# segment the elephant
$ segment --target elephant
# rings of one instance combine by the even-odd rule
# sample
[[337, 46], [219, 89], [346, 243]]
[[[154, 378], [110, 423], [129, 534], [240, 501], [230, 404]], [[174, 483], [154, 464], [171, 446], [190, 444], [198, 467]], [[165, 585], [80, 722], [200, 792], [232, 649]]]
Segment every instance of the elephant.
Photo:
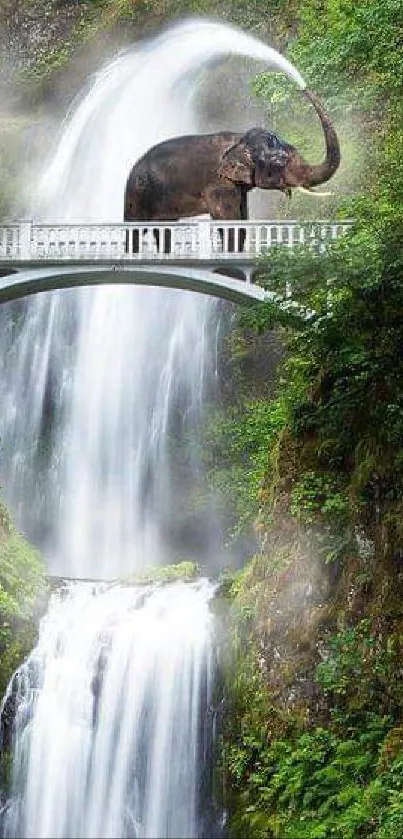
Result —
[[326, 142], [326, 157], [322, 163], [314, 165], [307, 162], [294, 147], [263, 128], [253, 128], [243, 133], [223, 131], [214, 134], [181, 136], [159, 143], [148, 150], [133, 166], [127, 180], [124, 199], [124, 221], [157, 220], [161, 222], [172, 221], [208, 213], [214, 220], [247, 220], [247, 195], [254, 187], [270, 190], [278, 190], [290, 196], [292, 188], [302, 188], [309, 191], [330, 179], [340, 165], [340, 149], [337, 134], [327, 113], [317, 96], [307, 89], [302, 91], [313, 105], [321, 122]]

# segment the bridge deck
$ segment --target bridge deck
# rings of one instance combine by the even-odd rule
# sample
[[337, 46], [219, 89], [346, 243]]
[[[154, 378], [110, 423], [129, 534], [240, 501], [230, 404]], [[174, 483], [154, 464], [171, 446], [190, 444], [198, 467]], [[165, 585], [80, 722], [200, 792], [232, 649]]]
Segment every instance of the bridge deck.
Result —
[[0, 302], [46, 290], [101, 283], [124, 283], [158, 285], [190, 289], [238, 301], [243, 298], [262, 299], [268, 295], [252, 281], [258, 257], [269, 254], [276, 245], [290, 249], [304, 243], [323, 251], [327, 243], [345, 234], [350, 229], [351, 221], [214, 221], [204, 219], [170, 223], [155, 222], [111, 224], [11, 222], [0, 227]]

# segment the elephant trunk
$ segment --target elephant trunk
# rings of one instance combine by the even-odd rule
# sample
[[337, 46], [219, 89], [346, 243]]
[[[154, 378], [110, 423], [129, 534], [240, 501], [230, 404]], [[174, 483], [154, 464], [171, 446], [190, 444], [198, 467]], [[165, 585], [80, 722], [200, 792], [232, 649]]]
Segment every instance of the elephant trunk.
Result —
[[325, 137], [326, 145], [326, 157], [322, 164], [307, 166], [307, 176], [302, 185], [305, 187], [312, 187], [323, 183], [329, 180], [335, 172], [339, 166], [341, 157], [338, 137], [329, 117], [323, 106], [317, 97], [309, 90], [306, 89], [303, 92], [313, 105], [318, 115], [322, 125]]

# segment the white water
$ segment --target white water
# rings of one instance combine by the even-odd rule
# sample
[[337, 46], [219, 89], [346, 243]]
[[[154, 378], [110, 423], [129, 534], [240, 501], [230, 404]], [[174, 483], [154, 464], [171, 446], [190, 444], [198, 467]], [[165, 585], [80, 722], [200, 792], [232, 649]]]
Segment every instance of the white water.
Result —
[[42, 625], [38, 645], [17, 675], [13, 686], [16, 700], [13, 782], [14, 796], [7, 809], [3, 835], [20, 839], [24, 837], [73, 837], [79, 839], [103, 837], [191, 837], [209, 834], [201, 812], [200, 789], [209, 792], [209, 748], [212, 730], [211, 700], [214, 669], [212, 618], [208, 605], [214, 588], [204, 581], [191, 584], [177, 583], [161, 587], [93, 589], [90, 584], [73, 585], [64, 597], [55, 594]]
[[[165, 537], [167, 522], [185, 505], [187, 489], [178, 490], [172, 459], [172, 438], [181, 441], [200, 424], [206, 388], [215, 370], [208, 336], [215, 305], [198, 295], [160, 290], [106, 287], [46, 295], [2, 310], [1, 396], [2, 480], [21, 527], [47, 551], [51, 571], [69, 576], [112, 577], [172, 559]], [[204, 769], [201, 729], [208, 719], [212, 634], [208, 605], [213, 589], [207, 582], [146, 590], [73, 588], [64, 602], [56, 596], [43, 623], [38, 647], [20, 673], [15, 731], [13, 803], [7, 811], [6, 835], [17, 837], [194, 837], [208, 834], [200, 821], [200, 774]], [[174, 135], [203, 130], [197, 111], [197, 72], [209, 62], [234, 53], [286, 72], [301, 86], [305, 84], [297, 72], [275, 51], [237, 30], [220, 24], [194, 20], [172, 28], [158, 38], [123, 52], [95, 76], [66, 119], [53, 156], [33, 194], [32, 215], [52, 219], [121, 220], [124, 185], [130, 166], [151, 144]], [[194, 487], [200, 465], [190, 456], [187, 465], [187, 483]], [[97, 707], [93, 691], [100, 661], [104, 667]]]

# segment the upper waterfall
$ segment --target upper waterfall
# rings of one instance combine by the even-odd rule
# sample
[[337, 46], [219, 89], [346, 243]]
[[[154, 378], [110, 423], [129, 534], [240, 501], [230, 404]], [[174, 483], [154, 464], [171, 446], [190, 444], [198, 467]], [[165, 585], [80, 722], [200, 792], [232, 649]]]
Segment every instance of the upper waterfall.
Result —
[[[51, 571], [70, 576], [109, 577], [171, 560], [167, 539], [170, 523], [189, 497], [189, 490], [175, 478], [174, 456], [200, 425], [207, 391], [213, 388], [215, 369], [215, 304], [200, 295], [145, 288], [106, 287], [44, 294], [22, 306], [15, 330], [3, 329], [0, 384], [3, 405], [0, 434], [3, 441], [2, 478], [7, 498], [17, 515], [19, 526], [46, 551]], [[65, 117], [51, 160], [46, 162], [40, 179], [32, 188], [31, 214], [44, 219], [107, 221], [122, 220], [124, 185], [130, 166], [150, 145], [174, 135], [204, 130], [198, 102], [198, 70], [225, 56], [238, 55], [290, 74], [299, 85], [304, 83], [295, 69], [273, 49], [236, 28], [207, 20], [194, 19], [177, 24], [156, 37], [123, 50], [92, 77]], [[200, 467], [194, 449], [184, 457], [188, 487], [196, 486]], [[211, 519], [203, 525], [205, 552], [217, 540], [218, 522]], [[0, 316], [11, 319], [7, 309]]]

